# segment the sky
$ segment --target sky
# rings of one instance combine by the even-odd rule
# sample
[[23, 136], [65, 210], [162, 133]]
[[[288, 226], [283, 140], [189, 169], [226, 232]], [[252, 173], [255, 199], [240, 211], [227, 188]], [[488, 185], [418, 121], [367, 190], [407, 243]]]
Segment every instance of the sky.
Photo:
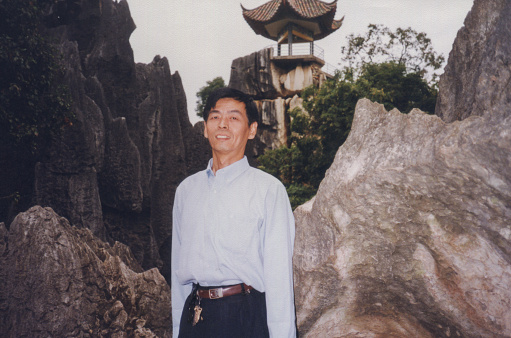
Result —
[[[150, 63], [156, 55], [167, 57], [172, 74], [177, 71], [181, 77], [186, 95], [189, 116], [192, 123], [199, 121], [195, 111], [196, 103], [196, 93], [209, 81], [220, 75], [228, 85], [232, 60], [253, 53], [276, 42], [255, 34], [243, 18], [241, 4], [247, 9], [253, 9], [263, 4], [269, 0], [127, 0], [132, 17], [137, 27], [131, 36], [130, 41], [134, 54], [135, 62]], [[327, 37], [316, 42], [324, 50], [326, 62], [341, 69], [341, 47], [346, 45], [348, 34], [364, 35], [369, 24], [382, 24], [392, 29], [410, 27], [419, 32], [425, 32], [432, 41], [433, 48], [447, 59], [455, 38], [473, 4], [473, 0], [338, 0], [335, 19], [345, 18], [341, 28]]]

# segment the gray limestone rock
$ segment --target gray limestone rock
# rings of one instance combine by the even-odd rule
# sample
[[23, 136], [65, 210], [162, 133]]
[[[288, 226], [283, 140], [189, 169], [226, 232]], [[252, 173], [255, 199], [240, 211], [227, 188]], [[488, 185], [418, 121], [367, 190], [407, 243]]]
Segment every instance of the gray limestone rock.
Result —
[[18, 215], [7, 232], [0, 224], [0, 241], [6, 238], [7, 248], [0, 257], [0, 331], [3, 337], [72, 337], [94, 337], [135, 336], [141, 331], [160, 337], [170, 337], [171, 328], [170, 307], [170, 288], [156, 268], [144, 272], [126, 246], [117, 242], [112, 247], [98, 239], [87, 229], [72, 227], [67, 220], [56, 214], [52, 209], [36, 206]]
[[511, 31], [510, 19], [511, 15], [511, 2], [507, 0], [489, 0], [485, 1], [475, 1], [472, 9], [466, 18], [463, 27], [459, 30], [444, 73], [440, 78], [439, 93], [435, 113], [447, 122], [461, 120], [473, 115], [482, 115], [491, 109], [495, 110], [508, 109], [511, 98], [511, 45], [510, 41]]
[[0, 222], [0, 257], [3, 256], [4, 252], [6, 252], [7, 246], [7, 237], [8, 233], [4, 223], [2, 222]]
[[[441, 97], [451, 99], [453, 104], [444, 106], [441, 117], [428, 115], [416, 109], [405, 115], [396, 110], [388, 112], [380, 105], [364, 99], [357, 104], [351, 132], [346, 142], [341, 146], [314, 199], [295, 210], [297, 233], [294, 258], [298, 329], [303, 337], [506, 337], [511, 336], [511, 159], [511, 108], [509, 86], [499, 81], [509, 79], [509, 69], [503, 60], [510, 55], [499, 55], [511, 45], [509, 26], [510, 2], [477, 0], [456, 40], [441, 88]], [[477, 46], [468, 47], [477, 42], [468, 32], [479, 26]], [[457, 59], [452, 57], [460, 52], [460, 46], [466, 46], [466, 54]], [[500, 74], [493, 83], [484, 81]], [[499, 60], [487, 56], [495, 52]], [[449, 86], [455, 86], [457, 92], [449, 91]]]
[[71, 3], [57, 2], [52, 6], [48, 16], [49, 27], [46, 34], [58, 40], [66, 73], [64, 81], [70, 89], [77, 121], [53, 145], [49, 153], [35, 168], [34, 203], [52, 208], [74, 225], [91, 229], [95, 235], [110, 242], [119, 241], [129, 246], [137, 260], [146, 269], [158, 266], [167, 278], [170, 268], [171, 213], [175, 188], [187, 176], [205, 167], [210, 156], [207, 141], [189, 122], [184, 91], [179, 74], [171, 72], [167, 59], [158, 56], [149, 64], [135, 64], [129, 38], [135, 27], [126, 1], [93, 0], [81, 0]]
[[240, 57], [232, 61], [230, 78], [228, 86], [239, 90], [245, 93], [252, 96], [256, 99], [275, 99], [278, 95], [277, 91], [278, 85], [278, 81], [275, 81], [274, 74], [271, 63], [271, 49], [267, 48], [243, 57]]
[[261, 121], [258, 128], [258, 139], [264, 144], [266, 149], [276, 149], [287, 144], [287, 131], [288, 119], [287, 114], [288, 106], [283, 98], [278, 98], [274, 100], [267, 100], [257, 101], [258, 107], [261, 114]]
[[382, 106], [362, 99], [357, 106], [351, 133], [339, 150], [315, 198], [296, 210], [297, 234], [294, 257], [297, 315], [300, 332], [307, 337], [344, 337], [359, 336], [440, 337], [444, 336], [487, 337], [511, 335], [511, 168], [511, 159], [508, 155], [511, 148], [511, 110], [492, 116], [474, 117], [447, 125], [437, 117], [415, 110], [406, 115], [394, 110], [388, 113]]
[[72, 96], [73, 104], [72, 109], [76, 116], [73, 126], [64, 130], [59, 139], [54, 142], [46, 158], [35, 166], [35, 199], [36, 203], [54, 207], [57, 212], [65, 216], [74, 224], [89, 228], [100, 238], [106, 239], [106, 233], [102, 221], [102, 212], [97, 183], [97, 173], [103, 166], [105, 135], [104, 116], [99, 106], [86, 93], [86, 82], [82, 70], [77, 42], [65, 41], [60, 44], [61, 53], [66, 56], [63, 60], [66, 71], [64, 80], [69, 88]]
[[104, 166], [99, 179], [99, 184], [101, 188], [101, 201], [103, 205], [120, 210], [126, 210], [138, 212], [142, 211], [142, 197], [143, 199], [141, 180], [141, 165], [140, 154], [136, 146], [130, 137], [128, 131], [125, 118], [117, 118], [110, 121], [109, 132], [106, 136]]

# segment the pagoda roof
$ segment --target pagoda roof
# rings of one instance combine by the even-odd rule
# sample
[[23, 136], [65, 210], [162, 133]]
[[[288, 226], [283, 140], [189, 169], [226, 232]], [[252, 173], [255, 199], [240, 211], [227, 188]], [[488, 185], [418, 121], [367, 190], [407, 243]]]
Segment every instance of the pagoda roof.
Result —
[[330, 3], [326, 3], [319, 0], [272, 0], [252, 10], [245, 9], [242, 5], [243, 16], [255, 33], [273, 40], [277, 40], [279, 31], [288, 23], [292, 22], [307, 29], [313, 33], [315, 41], [325, 37], [341, 27], [344, 17], [339, 20], [334, 20], [335, 13], [337, 8], [337, 0]]

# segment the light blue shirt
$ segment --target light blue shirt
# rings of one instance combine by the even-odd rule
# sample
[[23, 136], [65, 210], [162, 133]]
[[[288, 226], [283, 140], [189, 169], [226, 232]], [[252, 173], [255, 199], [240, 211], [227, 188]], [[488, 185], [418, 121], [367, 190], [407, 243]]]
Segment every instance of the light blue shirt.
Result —
[[285, 188], [276, 178], [258, 169], [249, 166], [247, 158], [243, 159], [213, 173], [210, 160], [207, 169], [189, 177], [180, 184], [176, 191], [173, 214], [172, 261], [172, 301], [173, 333], [174, 337], [178, 336], [181, 315], [186, 298], [191, 291], [192, 283], [198, 283], [203, 286], [229, 285], [240, 283], [245, 283], [266, 294], [267, 320], [271, 337], [296, 337], [292, 263], [295, 228], [293, 214]]

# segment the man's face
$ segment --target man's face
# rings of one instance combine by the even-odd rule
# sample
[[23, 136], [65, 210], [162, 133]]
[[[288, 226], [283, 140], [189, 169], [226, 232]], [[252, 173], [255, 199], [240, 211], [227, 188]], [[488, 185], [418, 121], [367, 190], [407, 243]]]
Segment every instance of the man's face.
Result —
[[218, 155], [220, 156], [227, 155], [231, 158], [241, 159], [243, 157], [247, 141], [255, 137], [257, 129], [257, 122], [253, 122], [249, 127], [245, 104], [230, 98], [221, 98], [211, 110], [205, 124], [204, 135], [208, 139], [213, 151], [213, 155]]

